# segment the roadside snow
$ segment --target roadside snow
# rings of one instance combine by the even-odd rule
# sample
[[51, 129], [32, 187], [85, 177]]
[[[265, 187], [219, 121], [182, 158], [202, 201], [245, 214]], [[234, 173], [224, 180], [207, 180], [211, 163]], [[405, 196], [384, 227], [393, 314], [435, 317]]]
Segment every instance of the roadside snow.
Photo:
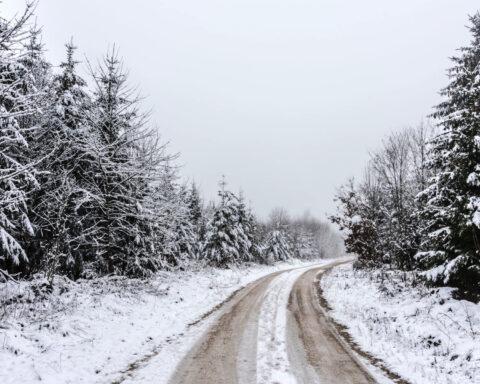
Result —
[[[166, 382], [179, 360], [207, 327], [211, 317], [193, 326], [189, 326], [241, 287], [262, 276], [275, 271], [312, 264], [296, 261], [269, 266], [254, 265], [233, 270], [201, 269], [197, 271], [163, 272], [149, 280], [130, 280], [122, 278], [110, 278], [72, 282], [57, 276], [52, 292], [48, 284], [40, 278], [32, 282], [8, 283], [0, 285], [0, 384], [16, 383], [97, 383], [128, 382], [131, 375], [135, 374], [137, 368], [159, 359], [159, 364], [154, 364], [156, 382], [160, 384]], [[141, 382], [141, 375], [135, 378], [135, 382]]]
[[376, 273], [372, 276], [364, 272], [354, 271], [351, 264], [337, 267], [323, 276], [321, 283], [325, 298], [333, 309], [331, 316], [341, 324], [347, 327], [350, 334], [361, 349], [384, 361], [389, 368], [413, 384], [480, 384], [480, 305], [465, 301], [454, 300], [451, 296], [451, 288], [428, 289], [420, 285], [412, 287], [413, 277], [408, 275], [405, 283], [402, 275], [391, 273]]

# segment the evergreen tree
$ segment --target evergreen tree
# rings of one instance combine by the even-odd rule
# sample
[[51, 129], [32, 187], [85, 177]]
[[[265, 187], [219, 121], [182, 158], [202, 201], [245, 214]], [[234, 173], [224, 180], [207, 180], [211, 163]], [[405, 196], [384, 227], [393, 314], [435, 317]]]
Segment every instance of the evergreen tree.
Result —
[[66, 45], [66, 61], [60, 64], [61, 72], [53, 77], [49, 107], [45, 108], [35, 148], [37, 155], [55, 149], [50, 159], [41, 166], [42, 174], [40, 178], [41, 187], [31, 200], [35, 226], [40, 229], [37, 243], [33, 243], [30, 251], [31, 255], [35, 254], [45, 264], [49, 274], [59, 271], [66, 273], [72, 277], [78, 277], [82, 271], [84, 258], [88, 258], [92, 251], [90, 244], [94, 240], [89, 238], [89, 216], [88, 203], [95, 198], [92, 193], [95, 170], [95, 158], [90, 147], [91, 133], [89, 129], [87, 116], [89, 112], [90, 100], [86, 90], [86, 83], [77, 73], [78, 62], [74, 60], [75, 46], [71, 42]]
[[254, 259], [256, 250], [255, 245], [255, 220], [251, 211], [247, 206], [242, 192], [240, 192], [237, 205], [238, 219], [238, 225], [242, 230], [240, 233], [244, 235], [244, 236], [239, 243], [241, 247], [240, 252], [241, 258], [245, 261], [251, 261]]
[[461, 49], [459, 57], [452, 58], [454, 65], [449, 71], [450, 84], [441, 93], [445, 100], [436, 107], [433, 117], [437, 119], [440, 133], [433, 141], [430, 168], [434, 175], [429, 186], [419, 196], [420, 201], [426, 205], [420, 214], [424, 221], [425, 237], [421, 252], [416, 256], [426, 270], [425, 275], [430, 281], [441, 284], [446, 284], [460, 288], [462, 293], [480, 295], [480, 111], [480, 14], [476, 13], [471, 19], [471, 31], [473, 38], [470, 45]]
[[8, 270], [17, 270], [20, 262], [28, 263], [28, 258], [24, 248], [25, 240], [29, 239], [34, 233], [27, 206], [30, 192], [38, 187], [36, 166], [44, 159], [34, 159], [30, 150], [30, 138], [36, 128], [34, 116], [39, 112], [38, 104], [38, 94], [35, 89], [28, 87], [34, 75], [22, 62], [23, 51], [22, 45], [29, 36], [27, 24], [32, 15], [33, 7], [28, 5], [25, 11], [18, 20], [10, 20], [0, 19], [0, 271], [6, 275]]
[[198, 188], [194, 182], [192, 182], [186, 196], [192, 224], [196, 226], [200, 226], [202, 222], [202, 218], [203, 214], [202, 209], [202, 203], [199, 192]]
[[148, 275], [157, 268], [157, 260], [152, 254], [149, 235], [151, 227], [150, 215], [145, 208], [150, 179], [155, 174], [149, 170], [149, 157], [142, 150], [143, 142], [151, 137], [151, 132], [146, 126], [147, 120], [145, 115], [139, 111], [139, 100], [127, 85], [127, 76], [115, 52], [111, 52], [105, 59], [94, 76], [95, 83], [94, 100], [90, 124], [98, 141], [94, 144], [95, 157], [99, 171], [96, 178], [96, 192], [95, 235], [97, 255], [97, 268], [100, 272], [141, 276]]
[[220, 202], [213, 212], [213, 216], [208, 224], [207, 229], [206, 238], [203, 250], [203, 256], [210, 264], [223, 267], [226, 267], [231, 264], [239, 264], [242, 260], [242, 252], [250, 246], [246, 243], [247, 239], [243, 229], [239, 222], [238, 198], [231, 192], [225, 189], [225, 182], [223, 178], [220, 184], [221, 188], [218, 193], [220, 198]]
[[198, 245], [194, 225], [188, 199], [188, 191], [185, 186], [179, 186], [177, 182], [178, 176], [175, 169], [167, 162], [164, 167], [159, 183], [155, 190], [156, 197], [155, 218], [157, 247], [161, 255], [162, 261], [164, 267], [182, 267], [195, 258]]
[[269, 233], [264, 247], [262, 251], [263, 255], [264, 261], [271, 264], [277, 261], [284, 261], [290, 258], [290, 248], [287, 238], [286, 234], [280, 229], [274, 229]]
[[182, 261], [182, 264], [186, 265], [190, 261], [195, 259], [197, 254], [199, 242], [198, 239], [196, 223], [199, 223], [192, 218], [195, 217], [190, 208], [189, 193], [186, 187], [181, 185], [177, 194], [175, 214], [175, 226], [174, 233], [177, 235], [175, 240], [177, 251], [177, 259]]
[[188, 207], [190, 220], [193, 226], [194, 230], [195, 238], [196, 238], [194, 248], [195, 255], [198, 256], [200, 249], [200, 245], [204, 242], [205, 238], [206, 226], [206, 220], [203, 207], [203, 204], [198, 188], [194, 182], [192, 182], [186, 196], [186, 202]]

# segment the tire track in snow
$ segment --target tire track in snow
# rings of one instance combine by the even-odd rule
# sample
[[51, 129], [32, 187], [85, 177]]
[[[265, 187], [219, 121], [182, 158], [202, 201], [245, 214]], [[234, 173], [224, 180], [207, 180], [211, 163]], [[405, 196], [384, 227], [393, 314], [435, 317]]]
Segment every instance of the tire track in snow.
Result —
[[271, 274], [256, 281], [240, 291], [222, 310], [218, 317], [206, 332], [179, 364], [169, 382], [171, 384], [303, 384], [324, 383], [337, 384], [372, 384], [376, 382], [352, 354], [354, 353], [332, 333], [328, 320], [319, 308], [316, 277], [318, 273], [349, 260], [323, 263]]
[[290, 293], [295, 282], [305, 271], [305, 269], [297, 269], [282, 274], [274, 279], [270, 284], [265, 294], [259, 317], [258, 325], [257, 358], [257, 384], [271, 384], [275, 383], [288, 384], [298, 384], [291, 369], [287, 351], [287, 309]]

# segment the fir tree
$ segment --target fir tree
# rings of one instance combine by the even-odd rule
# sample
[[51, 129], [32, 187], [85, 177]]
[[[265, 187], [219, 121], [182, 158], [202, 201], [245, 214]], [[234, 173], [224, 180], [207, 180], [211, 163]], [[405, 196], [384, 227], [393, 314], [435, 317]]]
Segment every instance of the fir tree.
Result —
[[258, 257], [258, 253], [257, 244], [255, 236], [256, 228], [255, 218], [250, 208], [246, 205], [244, 196], [241, 191], [238, 200], [238, 225], [242, 228], [242, 232], [245, 236], [241, 243], [243, 248], [240, 250], [243, 261], [251, 261], [257, 257]]
[[231, 192], [225, 189], [226, 182], [222, 179], [219, 192], [220, 202], [213, 212], [213, 216], [208, 224], [205, 243], [203, 250], [203, 256], [209, 263], [217, 266], [226, 267], [231, 264], [239, 264], [242, 260], [242, 252], [249, 247], [243, 228], [239, 221], [238, 198]]
[[200, 245], [204, 242], [205, 238], [206, 226], [206, 220], [204, 212], [203, 204], [198, 188], [194, 182], [192, 182], [186, 196], [186, 201], [188, 208], [189, 212], [190, 222], [192, 223], [196, 240], [195, 241], [194, 252], [197, 257], [200, 250]]
[[480, 114], [480, 14], [478, 13], [471, 18], [471, 31], [473, 38], [470, 45], [461, 49], [459, 56], [452, 58], [454, 65], [449, 71], [450, 84], [441, 93], [445, 100], [436, 107], [433, 117], [437, 119], [440, 133], [433, 141], [430, 168], [434, 175], [428, 187], [418, 198], [426, 205], [420, 214], [424, 221], [425, 240], [417, 257], [426, 270], [425, 275], [430, 281], [441, 284], [446, 284], [460, 288], [462, 293], [480, 294]]
[[78, 62], [74, 59], [75, 47], [71, 41], [66, 46], [66, 61], [60, 64], [61, 72], [53, 77], [49, 107], [45, 108], [35, 148], [36, 154], [54, 150], [50, 160], [41, 167], [42, 174], [40, 178], [41, 187], [31, 200], [35, 226], [41, 229], [38, 242], [33, 244], [30, 254], [41, 253], [37, 258], [43, 260], [50, 274], [61, 270], [73, 277], [78, 277], [82, 271], [83, 261], [92, 251], [90, 245], [93, 240], [89, 238], [89, 216], [88, 203], [95, 198], [92, 193], [92, 184], [96, 170], [95, 158], [90, 147], [90, 134], [87, 117], [89, 112], [90, 100], [86, 90], [86, 83], [77, 73]]
[[94, 101], [90, 124], [97, 140], [94, 146], [96, 160], [99, 171], [95, 181], [97, 202], [95, 222], [95, 234], [98, 270], [105, 273], [125, 274], [139, 276], [148, 275], [157, 268], [157, 260], [152, 254], [148, 235], [151, 227], [150, 216], [145, 209], [150, 178], [154, 173], [149, 170], [149, 157], [141, 151], [143, 142], [151, 137], [151, 131], [148, 129], [146, 115], [139, 111], [139, 100], [127, 85], [127, 76], [114, 51], [105, 57], [103, 64], [94, 75], [95, 82]]
[[264, 260], [266, 263], [271, 264], [278, 261], [284, 261], [290, 258], [290, 248], [285, 232], [280, 229], [274, 229], [269, 233], [264, 247], [262, 251]]
[[28, 6], [19, 19], [8, 21], [0, 18], [0, 270], [3, 274], [7, 274], [6, 269], [12, 270], [17, 268], [21, 261], [27, 264], [28, 258], [23, 245], [34, 233], [27, 206], [30, 191], [38, 187], [36, 166], [44, 159], [35, 159], [30, 150], [30, 139], [36, 128], [34, 118], [38, 112], [38, 93], [28, 86], [34, 77], [30, 70], [22, 62], [22, 45], [29, 36], [27, 24], [32, 15], [33, 6]]
[[189, 261], [195, 258], [198, 245], [195, 233], [195, 227], [192, 222], [188, 199], [188, 192], [185, 186], [179, 186], [177, 182], [178, 176], [174, 167], [173, 168], [168, 161], [163, 168], [159, 183], [155, 189], [155, 205], [156, 247], [161, 255], [162, 263], [163, 267], [184, 267]]

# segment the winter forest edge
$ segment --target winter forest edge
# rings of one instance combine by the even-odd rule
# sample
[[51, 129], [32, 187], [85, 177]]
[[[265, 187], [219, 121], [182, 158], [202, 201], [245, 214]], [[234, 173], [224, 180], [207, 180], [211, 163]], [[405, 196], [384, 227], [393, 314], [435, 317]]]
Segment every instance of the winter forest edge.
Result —
[[396, 132], [384, 139], [379, 150], [371, 154], [362, 179], [357, 181], [351, 180], [339, 189], [336, 199], [338, 206], [338, 213], [330, 218], [346, 233], [345, 242], [346, 250], [359, 256], [354, 267], [368, 271], [394, 270], [413, 277], [415, 282], [420, 280], [430, 286], [445, 286], [456, 288], [455, 297], [478, 302], [480, 298], [480, 94], [480, 12], [470, 17], [469, 29], [472, 37], [470, 44], [458, 49], [455, 56], [451, 58], [452, 66], [447, 73], [450, 83], [439, 92], [442, 100], [434, 109], [428, 120], [415, 127]]
[[41, 272], [51, 283], [56, 275], [64, 275], [72, 279], [109, 275], [123, 275], [131, 277], [147, 277], [162, 269], [184, 269], [196, 264], [224, 267], [249, 262], [269, 264], [291, 258], [311, 259], [342, 255], [340, 236], [329, 225], [308, 215], [293, 220], [283, 208], [275, 209], [265, 223], [257, 219], [243, 196], [229, 191], [225, 179], [219, 182], [218, 202], [205, 204], [195, 183], [183, 183], [176, 162], [178, 156], [170, 153], [141, 106], [142, 99], [130, 85], [122, 62], [115, 47], [96, 65], [85, 63], [90, 75], [89, 84], [79, 75], [76, 48], [73, 41], [67, 43], [65, 59], [56, 71], [45, 58], [40, 29], [33, 22], [35, 7], [33, 3], [27, 5], [24, 14], [12, 20], [1, 19], [0, 29], [0, 106], [1, 110], [0, 141], [0, 279], [5, 281], [28, 278]]

